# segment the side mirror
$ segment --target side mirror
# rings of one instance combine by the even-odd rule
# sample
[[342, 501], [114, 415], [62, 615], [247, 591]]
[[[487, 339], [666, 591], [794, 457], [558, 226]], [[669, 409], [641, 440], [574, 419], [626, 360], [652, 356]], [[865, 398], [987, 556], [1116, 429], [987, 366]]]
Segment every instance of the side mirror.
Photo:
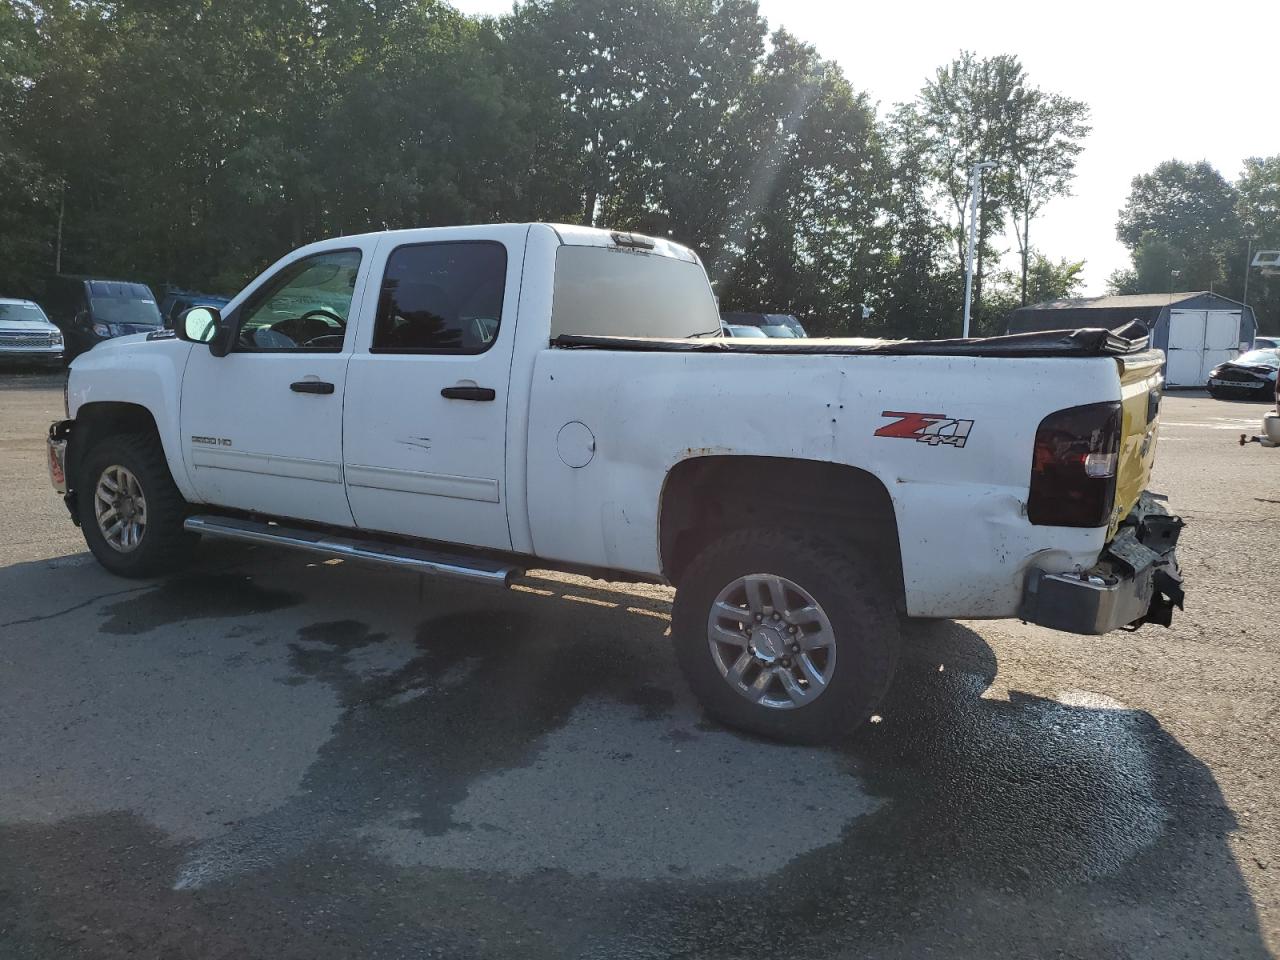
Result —
[[189, 309], [182, 314], [176, 326], [176, 331], [179, 338], [189, 342], [210, 344], [218, 337], [222, 319], [220, 313], [215, 307], [197, 306]]

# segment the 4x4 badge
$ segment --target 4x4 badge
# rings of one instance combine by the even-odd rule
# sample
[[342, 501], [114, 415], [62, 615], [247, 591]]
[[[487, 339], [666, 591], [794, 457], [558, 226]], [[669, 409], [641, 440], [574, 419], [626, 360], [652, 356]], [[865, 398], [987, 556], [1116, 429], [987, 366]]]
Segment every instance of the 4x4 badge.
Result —
[[974, 423], [974, 420], [949, 418], [944, 414], [918, 413], [885, 411], [880, 415], [895, 420], [875, 431], [875, 436], [909, 439], [935, 446], [945, 444], [964, 448]]

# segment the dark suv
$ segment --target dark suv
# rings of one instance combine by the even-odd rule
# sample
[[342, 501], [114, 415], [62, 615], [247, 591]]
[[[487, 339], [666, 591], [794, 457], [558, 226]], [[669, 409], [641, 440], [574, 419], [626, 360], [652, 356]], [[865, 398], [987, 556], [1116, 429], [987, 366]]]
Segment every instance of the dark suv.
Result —
[[145, 284], [70, 276], [55, 276], [49, 280], [42, 304], [52, 321], [62, 330], [65, 340], [65, 357], [68, 362], [101, 341], [130, 334], [150, 332], [162, 326], [161, 316], [153, 293]]

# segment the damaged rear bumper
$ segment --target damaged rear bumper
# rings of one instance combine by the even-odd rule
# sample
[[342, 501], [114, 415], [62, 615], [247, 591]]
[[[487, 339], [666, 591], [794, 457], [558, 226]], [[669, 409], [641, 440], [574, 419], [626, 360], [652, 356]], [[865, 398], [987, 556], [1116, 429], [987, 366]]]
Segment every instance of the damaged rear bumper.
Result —
[[1170, 626], [1174, 607], [1183, 608], [1184, 590], [1175, 550], [1184, 521], [1170, 514], [1151, 494], [1145, 492], [1093, 568], [1067, 573], [1051, 573], [1035, 568], [1027, 573], [1019, 615], [1023, 620], [1066, 632], [1097, 635], [1121, 628], [1136, 628], [1146, 622]]

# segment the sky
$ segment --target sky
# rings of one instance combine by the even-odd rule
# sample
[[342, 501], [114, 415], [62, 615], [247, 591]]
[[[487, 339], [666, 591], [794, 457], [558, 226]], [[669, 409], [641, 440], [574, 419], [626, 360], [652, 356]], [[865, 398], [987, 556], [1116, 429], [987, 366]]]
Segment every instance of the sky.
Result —
[[[1280, 154], [1280, 9], [1272, 3], [1223, 0], [1213, 3], [1078, 0], [1066, 5], [1035, 0], [989, 0], [973, 5], [930, 1], [869, 3], [852, 0], [760, 0], [760, 11], [772, 27], [781, 26], [815, 46], [823, 57], [838, 62], [853, 85], [878, 102], [882, 116], [897, 103], [912, 99], [932, 72], [965, 48], [983, 56], [1012, 52], [1021, 59], [1031, 84], [1089, 103], [1093, 129], [1079, 162], [1072, 196], [1052, 201], [1032, 227], [1032, 245], [1051, 258], [1085, 259], [1085, 294], [1104, 294], [1108, 275], [1128, 264], [1127, 250], [1115, 239], [1115, 222], [1133, 177], [1168, 159], [1207, 160], [1229, 179], [1238, 177], [1245, 157]], [[510, 0], [452, 0], [454, 6], [468, 13], [502, 14], [511, 8]]]

